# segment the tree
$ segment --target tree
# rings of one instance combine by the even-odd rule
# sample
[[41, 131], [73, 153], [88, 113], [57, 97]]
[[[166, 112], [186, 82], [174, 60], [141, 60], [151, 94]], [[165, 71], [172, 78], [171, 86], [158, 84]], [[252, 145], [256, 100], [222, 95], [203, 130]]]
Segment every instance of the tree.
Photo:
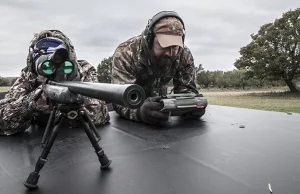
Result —
[[232, 82], [231, 79], [231, 71], [227, 71], [223, 73], [223, 74], [219, 79], [217, 85], [220, 89], [222, 87], [224, 88], [228, 88], [232, 85], [231, 82]]
[[208, 88], [214, 81], [213, 72], [209, 71], [200, 71], [196, 76], [196, 80], [197, 84], [204, 87], [204, 88]]
[[223, 71], [217, 70], [216, 71], [212, 71], [212, 83], [211, 83], [213, 86], [214, 87], [218, 86], [218, 84], [224, 73]]
[[98, 66], [97, 68], [98, 78], [100, 83], [111, 83], [111, 76], [112, 60], [112, 56], [111, 56], [107, 58], [104, 58]]
[[199, 64], [199, 65], [195, 67], [196, 74], [201, 73], [199, 72], [204, 71], [203, 65], [201, 64]]
[[241, 48], [240, 51], [241, 57], [235, 61], [234, 66], [239, 69], [244, 69], [253, 72], [253, 75], [260, 78], [266, 78], [270, 80], [284, 80], [291, 92], [297, 92], [298, 90], [292, 80], [296, 78], [300, 75], [300, 7], [298, 9], [284, 13], [281, 18], [277, 19], [272, 23], [268, 23], [261, 26], [257, 34], [251, 34], [252, 41], [246, 46]]
[[245, 70], [241, 69], [243, 70], [238, 70], [234, 69], [231, 73], [231, 80], [232, 84], [234, 87], [239, 88], [245, 89], [245, 88], [248, 83], [248, 78]]
[[3, 77], [0, 77], [0, 86], [10, 86], [10, 83], [8, 79]]

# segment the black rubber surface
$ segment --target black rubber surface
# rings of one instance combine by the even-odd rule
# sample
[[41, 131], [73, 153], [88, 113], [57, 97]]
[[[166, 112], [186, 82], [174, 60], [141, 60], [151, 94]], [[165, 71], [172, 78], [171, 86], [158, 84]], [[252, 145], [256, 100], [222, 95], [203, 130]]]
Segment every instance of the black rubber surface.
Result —
[[[129, 121], [119, 118], [114, 112], [110, 112], [111, 116], [111, 123], [98, 130], [102, 138], [100, 144], [112, 162], [110, 170], [101, 171], [99, 163], [93, 148], [82, 129], [62, 129], [49, 156], [49, 159], [40, 174], [39, 189], [30, 192], [24, 187], [23, 182], [34, 168], [36, 162], [42, 150], [39, 146], [43, 133], [43, 129], [32, 128], [19, 135], [8, 137], [0, 137], [0, 193], [7, 194], [27, 193], [60, 194], [70, 193], [75, 194], [83, 193], [92, 194], [96, 193], [109, 194], [151, 194], [155, 193], [174, 194], [197, 194], [202, 193], [209, 194], [226, 193], [230, 194], [265, 193], [270, 193], [268, 186], [269, 182], [274, 193], [300, 193], [300, 149], [300, 115], [233, 108], [209, 105], [206, 114], [198, 121], [176, 121], [162, 128], [152, 127]], [[239, 127], [244, 124], [244, 128]]]

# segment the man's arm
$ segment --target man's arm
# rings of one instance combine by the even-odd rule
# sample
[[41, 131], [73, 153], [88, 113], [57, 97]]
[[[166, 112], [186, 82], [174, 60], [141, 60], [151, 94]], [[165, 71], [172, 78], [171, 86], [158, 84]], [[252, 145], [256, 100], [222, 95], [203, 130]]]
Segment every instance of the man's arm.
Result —
[[[110, 119], [107, 106], [105, 101], [100, 100], [92, 98], [86, 97], [85, 100], [84, 104], [86, 109], [94, 124], [95, 125], [102, 125], [108, 122]], [[96, 69], [90, 64], [86, 61], [84, 60], [78, 60], [82, 69], [81, 76], [81, 81], [88, 82], [98, 82], [98, 79]]]
[[192, 55], [190, 51], [186, 46], [181, 56], [180, 63], [178, 67], [177, 66], [177, 71], [176, 75], [173, 79], [174, 89], [174, 93], [185, 93], [192, 92], [196, 94], [198, 94], [199, 93], [197, 89], [196, 90], [195, 78], [196, 74], [193, 56]]
[[[131, 54], [131, 52], [128, 47], [119, 46], [116, 50], [113, 56], [112, 66], [112, 70], [111, 83], [114, 84], [132, 84], [136, 82], [135, 71], [134, 73], [133, 67], [134, 63]], [[120, 106], [122, 105], [113, 104], [113, 107], [116, 112], [117, 113], [124, 118], [132, 120], [140, 121], [137, 117], [137, 109], [130, 109], [126, 107]]]
[[12, 135], [21, 132], [25, 131], [29, 127], [35, 111], [33, 106], [29, 104], [35, 96], [37, 91], [34, 88], [35, 77], [27, 71], [27, 67], [21, 71], [21, 75], [15, 82], [7, 94], [6, 94], [4, 99], [0, 100], [0, 135]]

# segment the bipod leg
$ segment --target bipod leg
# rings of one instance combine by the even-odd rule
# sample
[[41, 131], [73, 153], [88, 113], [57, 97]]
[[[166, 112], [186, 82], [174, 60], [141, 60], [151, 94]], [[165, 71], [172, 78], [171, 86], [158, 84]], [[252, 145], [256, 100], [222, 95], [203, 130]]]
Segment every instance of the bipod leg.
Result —
[[[86, 116], [84, 111], [79, 111], [79, 115], [78, 116], [79, 120], [81, 123], [89, 139], [93, 146], [98, 157], [99, 161], [101, 165], [101, 169], [103, 169], [108, 168], [112, 161], [108, 159], [108, 158], [104, 152], [104, 151], [99, 145], [95, 137], [92, 132], [88, 123], [84, 121], [83, 117], [84, 115]], [[91, 124], [93, 124], [92, 122]]]
[[97, 140], [98, 143], [101, 139], [101, 137], [98, 132], [90, 117], [89, 116], [87, 111], [85, 107], [82, 108], [84, 112], [84, 114], [91, 128], [95, 134], [98, 139]]
[[41, 155], [36, 163], [35, 170], [29, 174], [28, 178], [27, 179], [24, 183], [25, 187], [32, 189], [37, 188], [37, 186], [38, 180], [40, 176], [39, 173], [42, 168], [47, 161], [47, 157], [59, 132], [61, 124], [62, 124], [65, 118], [64, 114], [60, 113], [60, 114], [58, 117], [58, 123], [54, 128], [45, 146]]
[[52, 127], [54, 120], [57, 108], [56, 106], [55, 106], [52, 111], [50, 115], [49, 119], [47, 123], [46, 130], [45, 128], [44, 134], [42, 139], [41, 144], [45, 144], [45, 143], [47, 139], [46, 139], [49, 135], [50, 128]]

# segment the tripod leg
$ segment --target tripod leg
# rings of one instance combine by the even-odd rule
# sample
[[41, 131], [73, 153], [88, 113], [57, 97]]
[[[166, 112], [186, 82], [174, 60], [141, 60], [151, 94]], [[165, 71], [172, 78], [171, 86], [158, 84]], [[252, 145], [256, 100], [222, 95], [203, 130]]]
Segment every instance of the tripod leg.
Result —
[[104, 152], [104, 151], [99, 145], [90, 128], [89, 124], [84, 121], [83, 117], [82, 117], [85, 113], [84, 111], [80, 111], [78, 116], [81, 123], [89, 139], [93, 146], [98, 157], [99, 161], [101, 165], [101, 169], [103, 169], [108, 168], [111, 163], [111, 159], [110, 161]]
[[30, 173], [27, 179], [24, 183], [24, 184], [27, 188], [32, 189], [37, 187], [38, 180], [40, 176], [39, 173], [42, 168], [47, 161], [47, 157], [50, 152], [52, 146], [58, 134], [60, 127], [63, 122], [65, 117], [64, 116], [63, 114], [60, 114], [58, 118], [58, 123], [54, 128], [46, 145], [43, 151], [36, 164], [35, 169], [34, 171]]

